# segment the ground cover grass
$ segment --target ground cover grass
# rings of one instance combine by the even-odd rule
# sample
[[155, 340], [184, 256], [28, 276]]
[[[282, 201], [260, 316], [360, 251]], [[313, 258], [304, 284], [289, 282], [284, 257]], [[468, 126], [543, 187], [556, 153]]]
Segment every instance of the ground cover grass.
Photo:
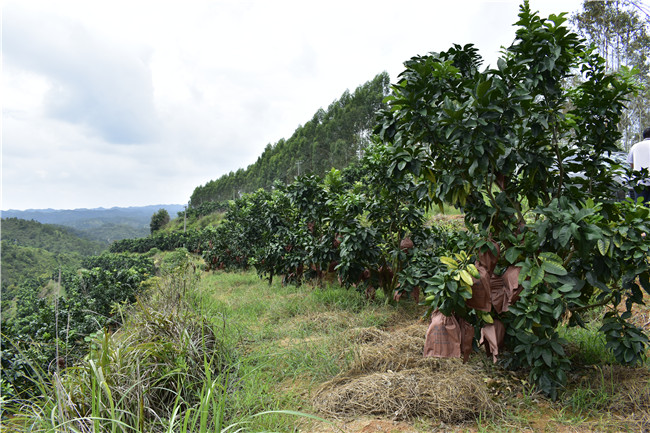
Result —
[[[447, 431], [464, 432], [579, 431], [647, 431], [650, 427], [650, 370], [648, 365], [633, 369], [611, 365], [611, 356], [592, 328], [564, 330], [574, 365], [567, 388], [556, 403], [545, 399], [526, 383], [526, 372], [511, 372], [491, 363], [482, 353], [475, 353], [466, 366], [454, 360], [422, 360], [420, 355], [427, 323], [420, 319], [424, 309], [407, 300], [395, 306], [386, 305], [381, 298], [369, 302], [362, 294], [327, 283], [323, 287], [270, 285], [252, 273], [203, 273], [199, 262], [178, 267], [170, 260], [170, 269], [159, 276], [147, 301], [133, 307], [122, 331], [98, 335], [94, 355], [70, 369], [43, 379], [44, 400], [24, 405], [10, 422], [3, 420], [3, 431], [19, 431], [28, 424], [31, 431], [168, 431], [172, 432], [243, 431], [371, 432], [376, 431], [414, 432]], [[466, 385], [471, 372], [468, 395], [482, 400], [464, 400], [462, 405], [439, 396], [457, 392], [461, 384]], [[416, 407], [421, 399], [435, 401], [438, 409]], [[476, 411], [476, 401], [486, 406]], [[156, 400], [162, 408], [151, 409]]]
[[[381, 303], [368, 303], [361, 294], [335, 286], [316, 288], [309, 285], [296, 286], [282, 286], [279, 282], [271, 285], [250, 273], [218, 273], [205, 275], [200, 285], [205, 309], [221, 315], [237, 330], [233, 334], [238, 341], [238, 345], [245, 358], [242, 375], [245, 383], [233, 403], [241, 415], [270, 410], [311, 410], [310, 396], [316, 386], [340, 372], [352, 361], [354, 354], [344, 331], [348, 329], [387, 326], [400, 317], [399, 311], [409, 309], [414, 312], [415, 305], [404, 306], [397, 310]], [[285, 413], [256, 418], [254, 429], [289, 431], [307, 421]]]
[[[363, 347], [348, 331], [352, 329], [370, 329], [393, 332], [418, 323], [423, 310], [411, 302], [401, 303], [394, 307], [384, 305], [381, 299], [369, 303], [361, 294], [332, 285], [321, 288], [305, 285], [301, 287], [273, 285], [261, 281], [252, 273], [219, 273], [205, 276], [200, 285], [211, 310], [217, 311], [237, 326], [240, 345], [249, 358], [251, 372], [251, 389], [263, 389], [264, 398], [249, 394], [238, 404], [252, 412], [267, 409], [288, 409], [328, 416], [315, 408], [313, 398], [323, 384], [353, 369]], [[487, 362], [482, 354], [475, 354], [470, 362], [481, 371], [481, 377], [488, 390], [503, 409], [497, 418], [488, 412], [470, 423], [455, 426], [445, 425], [442, 431], [563, 431], [636, 431], [640, 428], [648, 428], [647, 409], [643, 399], [650, 389], [648, 366], [632, 369], [612, 366], [612, 357], [593, 328], [565, 330], [576, 367], [566, 391], [557, 402], [547, 401], [526, 382], [525, 372], [511, 373]], [[296, 428], [336, 431], [333, 427], [319, 426], [312, 421], [279, 414], [258, 423], [257, 428], [286, 431]], [[395, 424], [398, 432], [405, 428], [426, 431], [440, 427], [440, 420], [415, 417], [406, 424]], [[382, 417], [374, 417], [358, 428], [365, 428]], [[355, 421], [348, 418], [339, 422], [349, 426]], [[627, 394], [620, 390], [627, 386]]]

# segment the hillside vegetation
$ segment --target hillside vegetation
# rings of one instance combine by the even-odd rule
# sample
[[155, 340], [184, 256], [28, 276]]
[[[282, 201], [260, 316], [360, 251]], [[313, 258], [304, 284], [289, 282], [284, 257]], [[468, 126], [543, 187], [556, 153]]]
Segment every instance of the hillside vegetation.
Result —
[[376, 112], [383, 107], [383, 99], [387, 94], [390, 78], [386, 71], [358, 88], [351, 94], [348, 90], [325, 110], [319, 109], [311, 119], [297, 129], [288, 140], [283, 139], [274, 144], [268, 144], [255, 163], [247, 167], [227, 174], [196, 188], [191, 197], [191, 206], [195, 207], [210, 201], [221, 201], [236, 198], [242, 193], [255, 191], [260, 188], [269, 189], [275, 181], [290, 183], [294, 177], [302, 174], [311, 173], [322, 176], [333, 168], [341, 169], [360, 159], [370, 141], [371, 132], [375, 124]]
[[643, 431], [649, 424], [650, 372], [646, 366], [634, 369], [613, 366], [604, 343], [592, 331], [571, 334], [571, 353], [592, 353], [574, 366], [568, 386], [555, 403], [530, 387], [523, 373], [510, 371], [487, 361], [483, 353], [474, 353], [466, 365], [455, 359], [442, 360], [421, 357], [427, 323], [419, 319], [425, 309], [408, 300], [394, 307], [385, 304], [380, 296], [371, 302], [360, 293], [332, 284], [322, 288], [264, 283], [253, 272], [211, 273], [199, 272], [201, 264], [181, 251], [155, 256], [160, 265], [156, 282], [139, 295], [141, 300], [115, 332], [98, 332], [89, 338], [94, 349], [74, 365], [40, 383], [42, 411], [16, 407], [8, 427], [29, 427], [31, 431], [53, 431], [68, 425], [81, 430], [94, 424], [96, 431], [166, 431], [183, 432], [234, 431], [237, 425], [245, 431], [284, 431], [353, 432], [376, 431], [413, 432], [540, 431], [579, 432], [602, 431]]
[[[609, 159], [621, 136], [615, 129], [633, 86], [627, 75], [608, 74], [601, 59], [563, 25], [563, 16], [540, 17], [523, 2], [515, 40], [493, 70], [483, 70], [480, 56], [472, 44], [410, 59], [377, 118], [372, 143], [357, 152], [359, 163], [321, 175], [309, 173], [244, 194], [236, 188], [225, 204], [217, 182], [201, 188], [191, 209], [188, 229], [177, 220], [145, 238], [113, 242], [110, 253], [83, 259], [80, 270], [66, 269], [46, 297], [30, 284], [18, 287], [13, 318], [2, 317], [0, 401], [6, 404], [9, 430], [122, 432], [297, 431], [646, 431], [650, 428], [649, 313], [650, 279], [650, 209], [642, 203], [615, 198], [623, 174], [634, 185], [647, 179]], [[462, 219], [430, 218], [432, 206], [462, 207]], [[583, 79], [568, 90], [566, 77], [583, 70]], [[312, 125], [318, 130], [326, 116]]]
[[54, 253], [77, 253], [81, 255], [95, 255], [107, 248], [102, 243], [96, 242], [81, 238], [75, 231], [67, 227], [49, 224], [43, 224], [36, 221], [13, 218], [2, 218], [2, 228], [1, 239], [16, 245], [38, 248]]
[[60, 267], [78, 267], [83, 257], [99, 254], [108, 248], [106, 244], [81, 238], [71, 229], [66, 227], [13, 218], [2, 219], [2, 229], [1, 233], [2, 245], [2, 284], [3, 288], [18, 284], [33, 277], [39, 280], [47, 279]]
[[2, 212], [3, 218], [17, 218], [23, 220], [33, 220], [45, 224], [52, 224], [64, 226], [73, 229], [75, 234], [86, 239], [100, 242], [107, 246], [115, 240], [144, 237], [149, 234], [149, 226], [152, 215], [161, 208], [165, 208], [172, 216], [183, 209], [183, 205], [150, 205], [137, 207], [116, 207], [108, 209], [101, 208], [91, 209], [56, 210], [52, 209], [8, 210]]

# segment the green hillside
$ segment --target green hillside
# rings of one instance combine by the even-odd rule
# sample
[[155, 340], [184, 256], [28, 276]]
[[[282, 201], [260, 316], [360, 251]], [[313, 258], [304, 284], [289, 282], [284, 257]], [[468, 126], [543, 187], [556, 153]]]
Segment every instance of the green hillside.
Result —
[[3, 210], [2, 215], [5, 219], [16, 218], [23, 220], [33, 220], [45, 224], [51, 224], [70, 228], [72, 233], [82, 238], [102, 243], [106, 247], [112, 242], [119, 239], [146, 237], [150, 231], [149, 225], [152, 215], [161, 208], [167, 209], [171, 216], [184, 209], [183, 205], [164, 204], [162, 205], [154, 205], [134, 207], [115, 207], [108, 209], [104, 208], [60, 210], [51, 209]]
[[77, 267], [80, 265], [82, 256], [77, 253], [63, 254], [54, 253], [43, 249], [16, 245], [7, 241], [2, 241], [2, 283], [3, 287], [7, 287], [17, 285], [29, 279], [34, 279], [41, 281], [48, 279], [54, 274], [59, 267]]
[[66, 227], [48, 224], [43, 224], [36, 221], [16, 218], [2, 218], [1, 235], [2, 241], [8, 241], [16, 245], [38, 248], [54, 253], [78, 253], [82, 255], [93, 255], [98, 254], [107, 247], [100, 243], [81, 238], [72, 230]]
[[26, 279], [33, 278], [47, 278], [60, 266], [79, 266], [83, 257], [98, 254], [107, 249], [107, 245], [102, 243], [83, 239], [75, 234], [70, 228], [14, 218], [2, 219], [1, 231], [2, 249], [1, 261], [2, 265], [2, 283], [3, 287], [19, 284]]
[[203, 203], [227, 200], [246, 192], [252, 192], [260, 188], [269, 189], [275, 181], [290, 183], [296, 175], [311, 173], [322, 176], [333, 168], [341, 169], [359, 160], [369, 142], [377, 110], [382, 107], [383, 99], [387, 94], [390, 77], [385, 71], [352, 92], [347, 91], [337, 100], [331, 103], [327, 110], [320, 109], [302, 126], [298, 127], [292, 136], [287, 140], [283, 139], [274, 144], [268, 144], [255, 163], [246, 168], [232, 172], [195, 189], [190, 199], [191, 207], [197, 207]]

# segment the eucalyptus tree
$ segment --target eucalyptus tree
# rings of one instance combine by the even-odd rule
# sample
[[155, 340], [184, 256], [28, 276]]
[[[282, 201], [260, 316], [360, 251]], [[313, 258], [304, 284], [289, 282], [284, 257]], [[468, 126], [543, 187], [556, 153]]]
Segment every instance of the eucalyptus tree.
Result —
[[606, 68], [611, 71], [617, 71], [623, 68], [634, 68], [634, 79], [640, 87], [640, 92], [635, 96], [630, 97], [619, 126], [622, 136], [623, 147], [627, 149], [640, 138], [640, 131], [650, 125], [650, 107], [647, 102], [650, 97], [650, 18], [641, 2], [626, 0], [609, 0], [607, 1], [584, 1], [581, 11], [572, 15], [572, 22], [577, 28], [579, 33], [595, 46], [599, 53], [605, 60]]

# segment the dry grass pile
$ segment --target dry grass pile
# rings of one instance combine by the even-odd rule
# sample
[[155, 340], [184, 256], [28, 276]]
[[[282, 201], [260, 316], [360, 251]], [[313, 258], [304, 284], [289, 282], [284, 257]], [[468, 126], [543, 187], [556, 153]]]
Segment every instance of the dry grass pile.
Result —
[[427, 326], [416, 324], [409, 327], [391, 332], [384, 331], [374, 328], [370, 328], [354, 331], [351, 339], [360, 345], [354, 361], [347, 374], [352, 375], [377, 372], [398, 371], [415, 367], [423, 360], [422, 351]]
[[480, 371], [474, 366], [462, 363], [459, 359], [446, 359], [426, 358], [422, 356], [426, 324], [418, 324], [391, 332], [369, 329], [354, 331], [350, 339], [360, 344], [356, 358], [349, 370], [321, 386], [313, 398], [314, 407], [321, 412], [330, 416], [346, 417], [366, 415], [388, 417], [399, 420], [427, 417], [435, 418], [447, 423], [456, 423], [476, 419], [480, 414], [491, 413], [500, 410], [491, 398]]

